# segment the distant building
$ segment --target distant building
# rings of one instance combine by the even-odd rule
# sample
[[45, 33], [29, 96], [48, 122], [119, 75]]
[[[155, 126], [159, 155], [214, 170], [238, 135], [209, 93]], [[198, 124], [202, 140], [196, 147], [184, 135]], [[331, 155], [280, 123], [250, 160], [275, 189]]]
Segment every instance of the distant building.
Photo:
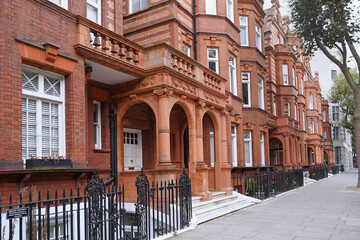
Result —
[[331, 128], [334, 150], [334, 165], [344, 165], [345, 171], [352, 168], [352, 156], [353, 158], [352, 149], [352, 143], [351, 139], [353, 134], [347, 129], [341, 126], [341, 121], [343, 120], [344, 116], [339, 105], [331, 103], [329, 105], [329, 120], [331, 124]]

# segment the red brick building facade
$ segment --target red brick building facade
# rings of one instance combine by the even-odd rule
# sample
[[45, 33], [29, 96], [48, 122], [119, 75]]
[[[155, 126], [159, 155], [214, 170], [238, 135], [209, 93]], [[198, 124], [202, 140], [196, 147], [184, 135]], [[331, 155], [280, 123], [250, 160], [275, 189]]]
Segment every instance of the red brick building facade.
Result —
[[[112, 177], [132, 188], [139, 170], [143, 168], [151, 181], [175, 178], [184, 167], [188, 169], [194, 195], [202, 196], [204, 200], [211, 199], [211, 191], [232, 192], [231, 173], [233, 166], [246, 171], [260, 166], [279, 165], [288, 168], [323, 162], [326, 153], [328, 163], [333, 165], [332, 141], [322, 136], [325, 130], [330, 137], [328, 121], [323, 119], [323, 111], [327, 112], [327, 102], [321, 98], [318, 76], [312, 77], [308, 57], [297, 57], [301, 50], [301, 40], [291, 33], [285, 21], [280, 17], [278, 1], [274, 1], [271, 9], [263, 11], [263, 0], [154, 1], [84, 0], [28, 0], [24, 1], [1, 1], [0, 79], [0, 172], [1, 190], [3, 194], [16, 193], [26, 186], [36, 185], [38, 190], [82, 187], [95, 167], [105, 179]], [[24, 167], [26, 158], [60, 156], [71, 160], [72, 167], [63, 169], [44, 168], [32, 169]], [[116, 138], [111, 134], [109, 113], [116, 112]]]

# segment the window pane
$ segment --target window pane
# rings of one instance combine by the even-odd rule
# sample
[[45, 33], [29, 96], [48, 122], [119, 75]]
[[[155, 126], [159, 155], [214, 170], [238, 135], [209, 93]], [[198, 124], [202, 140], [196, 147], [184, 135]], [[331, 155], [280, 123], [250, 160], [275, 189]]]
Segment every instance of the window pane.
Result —
[[25, 71], [25, 69], [22, 73], [22, 89], [28, 90], [31, 91], [37, 92], [38, 90], [39, 77], [37, 73], [29, 72], [31, 71]]
[[44, 93], [48, 95], [55, 96], [60, 96], [60, 80], [58, 79], [48, 77], [44, 77]]
[[94, 22], [98, 23], [99, 22], [98, 15], [98, 9], [88, 4], [87, 5], [87, 18]]
[[208, 49], [208, 57], [211, 58], [217, 58], [216, 50], [214, 49]]
[[216, 66], [216, 62], [209, 62], [209, 69], [210, 69], [215, 72], [217, 72]]
[[250, 104], [249, 103], [249, 96], [248, 89], [248, 85], [247, 83], [243, 83], [242, 85], [243, 89], [243, 103], [246, 105]]
[[216, 15], [216, 0], [206, 0], [206, 13], [208, 14], [212, 14]]

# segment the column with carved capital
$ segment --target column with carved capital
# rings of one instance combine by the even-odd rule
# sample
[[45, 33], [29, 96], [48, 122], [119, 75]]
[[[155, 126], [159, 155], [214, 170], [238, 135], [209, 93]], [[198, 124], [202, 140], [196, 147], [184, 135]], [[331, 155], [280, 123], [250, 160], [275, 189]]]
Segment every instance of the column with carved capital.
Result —
[[285, 161], [284, 165], [285, 167], [289, 167], [291, 166], [290, 161], [291, 154], [290, 145], [290, 138], [288, 133], [283, 134], [284, 136], [284, 140], [285, 142], [283, 152], [285, 152]]
[[203, 141], [203, 116], [202, 112], [203, 106], [204, 108], [206, 104], [205, 103], [203, 100], [198, 100], [196, 103], [196, 137], [197, 155], [196, 159], [197, 165], [197, 167], [203, 168], [207, 168], [205, 163], [204, 160]]
[[156, 96], [157, 94], [159, 98], [158, 119], [158, 131], [159, 147], [158, 145], [159, 153], [159, 161], [157, 165], [158, 168], [163, 168], [167, 169], [176, 168], [171, 162], [170, 139], [170, 117], [169, 100], [169, 96], [173, 94], [173, 91], [168, 88], [164, 87], [153, 91]]

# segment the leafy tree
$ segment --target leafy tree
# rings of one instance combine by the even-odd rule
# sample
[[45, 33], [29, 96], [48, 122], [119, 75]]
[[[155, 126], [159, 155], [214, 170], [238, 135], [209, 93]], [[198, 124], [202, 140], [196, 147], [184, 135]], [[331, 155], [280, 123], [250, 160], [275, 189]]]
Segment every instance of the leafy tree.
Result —
[[[353, 118], [355, 110], [355, 99], [353, 91], [347, 82], [344, 75], [341, 73], [336, 76], [333, 82], [332, 86], [329, 93], [329, 98], [330, 102], [339, 104], [341, 111], [344, 115], [344, 119], [342, 121], [342, 126], [348, 129], [353, 132], [354, 128], [353, 122]], [[355, 81], [359, 79], [359, 75], [354, 68], [349, 71], [351, 75]]]
[[[350, 130], [352, 134], [352, 148], [354, 153], [356, 150], [356, 146], [354, 136], [354, 129], [353, 118], [355, 110], [355, 98], [353, 92], [343, 74], [339, 73], [334, 80], [331, 88], [329, 94], [329, 98], [330, 102], [339, 104], [341, 111], [344, 115], [344, 119], [342, 120], [341, 125], [345, 128]], [[349, 70], [351, 74], [354, 79], [359, 79], [359, 74], [354, 67], [353, 69]]]
[[[304, 54], [308, 55], [312, 55], [315, 51], [319, 49], [333, 62], [339, 67], [353, 92], [355, 99], [355, 107], [353, 117], [354, 128], [356, 147], [356, 153], [358, 157], [358, 166], [360, 166], [360, 91], [359, 78], [355, 79], [351, 74], [348, 65], [351, 55], [354, 59], [357, 65], [358, 71], [360, 71], [360, 62], [359, 49], [356, 48], [356, 43], [360, 42], [359, 36], [360, 30], [359, 8], [355, 8], [351, 0], [289, 0], [291, 11], [291, 20], [294, 26], [296, 33], [304, 40]], [[359, 170], [357, 187], [360, 187], [360, 172]], [[340, 54], [334, 54], [332, 49], [337, 51]]]

